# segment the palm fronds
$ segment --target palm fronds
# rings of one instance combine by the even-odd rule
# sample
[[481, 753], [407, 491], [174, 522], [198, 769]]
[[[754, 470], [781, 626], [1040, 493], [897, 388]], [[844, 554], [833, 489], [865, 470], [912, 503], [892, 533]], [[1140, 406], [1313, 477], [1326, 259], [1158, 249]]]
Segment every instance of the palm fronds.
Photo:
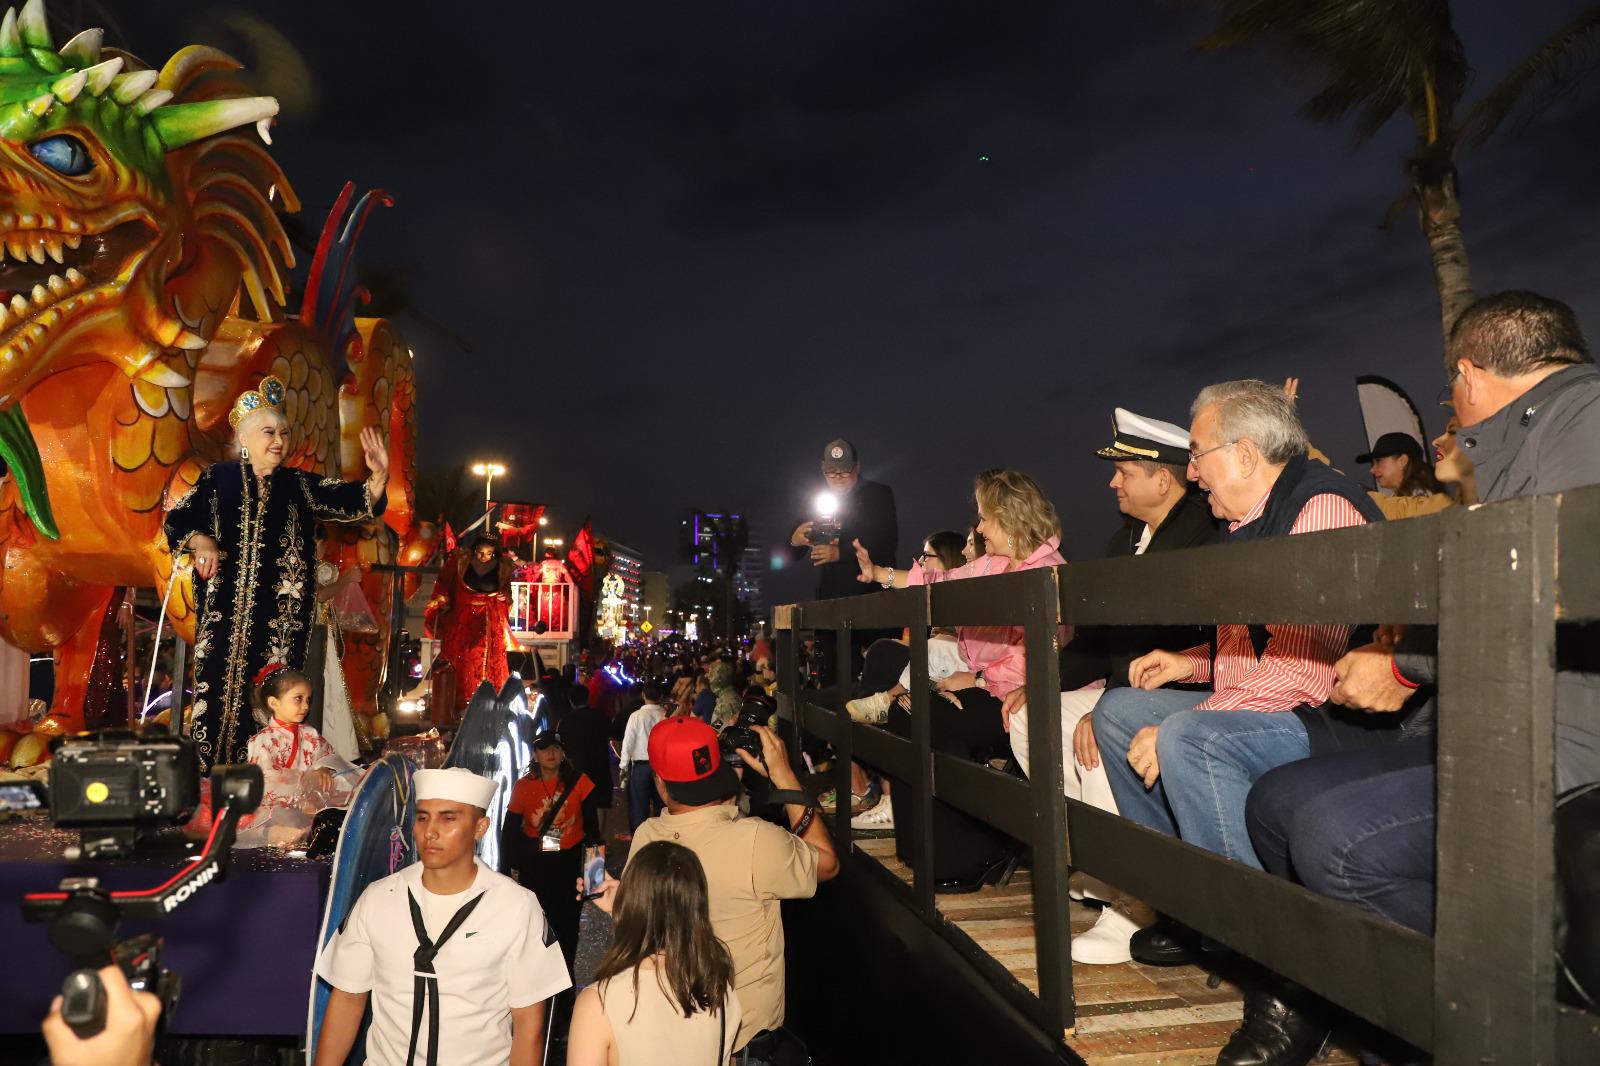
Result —
[[1460, 140], [1462, 144], [1480, 145], [1495, 133], [1514, 112], [1521, 112], [1521, 121], [1526, 122], [1542, 109], [1573, 90], [1579, 81], [1600, 65], [1600, 4], [1584, 11], [1533, 50], [1472, 107], [1461, 126]]
[[1304, 116], [1319, 122], [1337, 122], [1353, 116], [1356, 140], [1369, 140], [1400, 111], [1412, 119], [1423, 145], [1437, 144], [1449, 138], [1453, 116], [1470, 72], [1460, 40], [1452, 25], [1448, 0], [1201, 0], [1222, 15], [1220, 25], [1197, 44], [1205, 51], [1258, 43], [1278, 46], [1318, 88], [1301, 109]]

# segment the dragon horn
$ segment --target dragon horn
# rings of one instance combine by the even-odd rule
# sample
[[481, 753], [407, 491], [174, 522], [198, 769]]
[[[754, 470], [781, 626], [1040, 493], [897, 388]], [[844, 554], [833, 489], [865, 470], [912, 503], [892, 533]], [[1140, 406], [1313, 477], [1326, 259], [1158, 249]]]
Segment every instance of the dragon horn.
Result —
[[179, 388], [189, 385], [191, 379], [165, 363], [156, 361], [137, 371], [133, 376], [154, 385], [165, 388]]
[[59, 79], [51, 85], [51, 91], [60, 100], [65, 103], [71, 103], [82, 92], [87, 80], [87, 75], [85, 71], [77, 71]]
[[15, 8], [8, 8], [0, 25], [0, 56], [7, 57], [20, 57], [23, 53], [23, 47], [17, 25], [17, 16]]
[[123, 57], [117, 56], [102, 63], [89, 67], [81, 72], [86, 76], [87, 87], [92, 95], [97, 97], [102, 96], [111, 85], [124, 63]]
[[158, 73], [153, 70], [141, 70], [118, 74], [112, 81], [112, 97], [118, 104], [130, 105], [156, 84]]
[[99, 63], [104, 34], [103, 28], [90, 28], [80, 32], [57, 52], [72, 68], [87, 68]]
[[21, 10], [18, 21], [18, 25], [23, 42], [31, 48], [47, 50], [52, 49], [43, 0], [27, 0]]
[[136, 101], [133, 106], [133, 111], [135, 115], [143, 116], [165, 105], [174, 95], [170, 90], [154, 89], [147, 92]]
[[213, 135], [274, 116], [279, 110], [278, 101], [272, 97], [246, 97], [161, 106], [151, 113], [150, 120], [158, 138], [168, 152]]

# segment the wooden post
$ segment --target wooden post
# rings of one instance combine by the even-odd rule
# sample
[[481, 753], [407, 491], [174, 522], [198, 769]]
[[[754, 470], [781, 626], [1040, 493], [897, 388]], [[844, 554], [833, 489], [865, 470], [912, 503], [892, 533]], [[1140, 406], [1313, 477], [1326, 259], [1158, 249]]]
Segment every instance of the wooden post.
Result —
[[1554, 714], [1556, 498], [1537, 497], [1452, 515], [1442, 538], [1440, 575], [1438, 781], [1434, 1056], [1441, 1063], [1493, 1063], [1508, 1066], [1541, 1066], [1555, 1062]]

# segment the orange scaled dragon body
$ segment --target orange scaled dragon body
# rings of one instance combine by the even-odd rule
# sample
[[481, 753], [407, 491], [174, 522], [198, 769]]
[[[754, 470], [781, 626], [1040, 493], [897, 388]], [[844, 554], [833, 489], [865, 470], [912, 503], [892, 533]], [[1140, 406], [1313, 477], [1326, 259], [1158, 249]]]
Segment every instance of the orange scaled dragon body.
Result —
[[[0, 22], [0, 453], [8, 474], [0, 484], [0, 636], [22, 649], [55, 653], [57, 686], [49, 715], [35, 729], [46, 734], [83, 728], [86, 690], [106, 608], [118, 587], [167, 587], [174, 565], [161, 531], [164, 506], [186, 493], [205, 466], [226, 456], [230, 403], [269, 373], [286, 382], [291, 465], [353, 479], [364, 475], [358, 433], [374, 425], [392, 442], [388, 507], [383, 520], [330, 537], [323, 555], [341, 569], [361, 565], [363, 590], [386, 628], [391, 581], [370, 568], [376, 562], [416, 563], [431, 552], [431, 529], [414, 525], [415, 391], [408, 350], [387, 321], [352, 317], [360, 293], [347, 266], [367, 200], [336, 233], [350, 196], [347, 188], [326, 228], [298, 319], [287, 317], [282, 273], [294, 258], [272, 202], [291, 212], [299, 206], [286, 177], [260, 143], [277, 101], [244, 95], [233, 59], [207, 46], [184, 47], [158, 71], [101, 44], [101, 30], [86, 30], [58, 49], [50, 41], [42, 0], [30, 0]], [[345, 665], [359, 730], [373, 727], [383, 639], [347, 643]], [[167, 614], [176, 632], [193, 640], [193, 598], [187, 571], [180, 570]], [[41, 757], [40, 744], [17, 745], [14, 764]]]

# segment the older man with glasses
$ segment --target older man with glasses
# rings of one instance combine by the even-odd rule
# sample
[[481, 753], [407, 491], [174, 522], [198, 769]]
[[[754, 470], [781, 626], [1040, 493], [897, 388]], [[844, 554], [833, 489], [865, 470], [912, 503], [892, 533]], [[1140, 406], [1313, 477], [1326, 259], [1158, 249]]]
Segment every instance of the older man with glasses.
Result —
[[[1128, 688], [1106, 692], [1093, 715], [1093, 729], [1121, 815], [1259, 869], [1245, 824], [1245, 803], [1252, 781], [1276, 766], [1309, 756], [1326, 736], [1339, 743], [1320, 710], [1334, 685], [1334, 665], [1349, 648], [1351, 627], [1343, 625], [1219, 625], [1213, 642], [1181, 651], [1154, 650], [1131, 662]], [[1291, 398], [1281, 388], [1254, 379], [1212, 385], [1201, 392], [1192, 406], [1187, 476], [1211, 497], [1213, 511], [1225, 520], [1224, 542], [1300, 534], [1381, 521], [1381, 513], [1360, 484], [1307, 457], [1307, 439]], [[1187, 961], [1190, 953], [1173, 927], [1163, 923], [1133, 936], [1132, 955], [1141, 961], [1165, 964]], [[1208, 684], [1210, 690], [1188, 691], [1162, 688], [1176, 682]]]

